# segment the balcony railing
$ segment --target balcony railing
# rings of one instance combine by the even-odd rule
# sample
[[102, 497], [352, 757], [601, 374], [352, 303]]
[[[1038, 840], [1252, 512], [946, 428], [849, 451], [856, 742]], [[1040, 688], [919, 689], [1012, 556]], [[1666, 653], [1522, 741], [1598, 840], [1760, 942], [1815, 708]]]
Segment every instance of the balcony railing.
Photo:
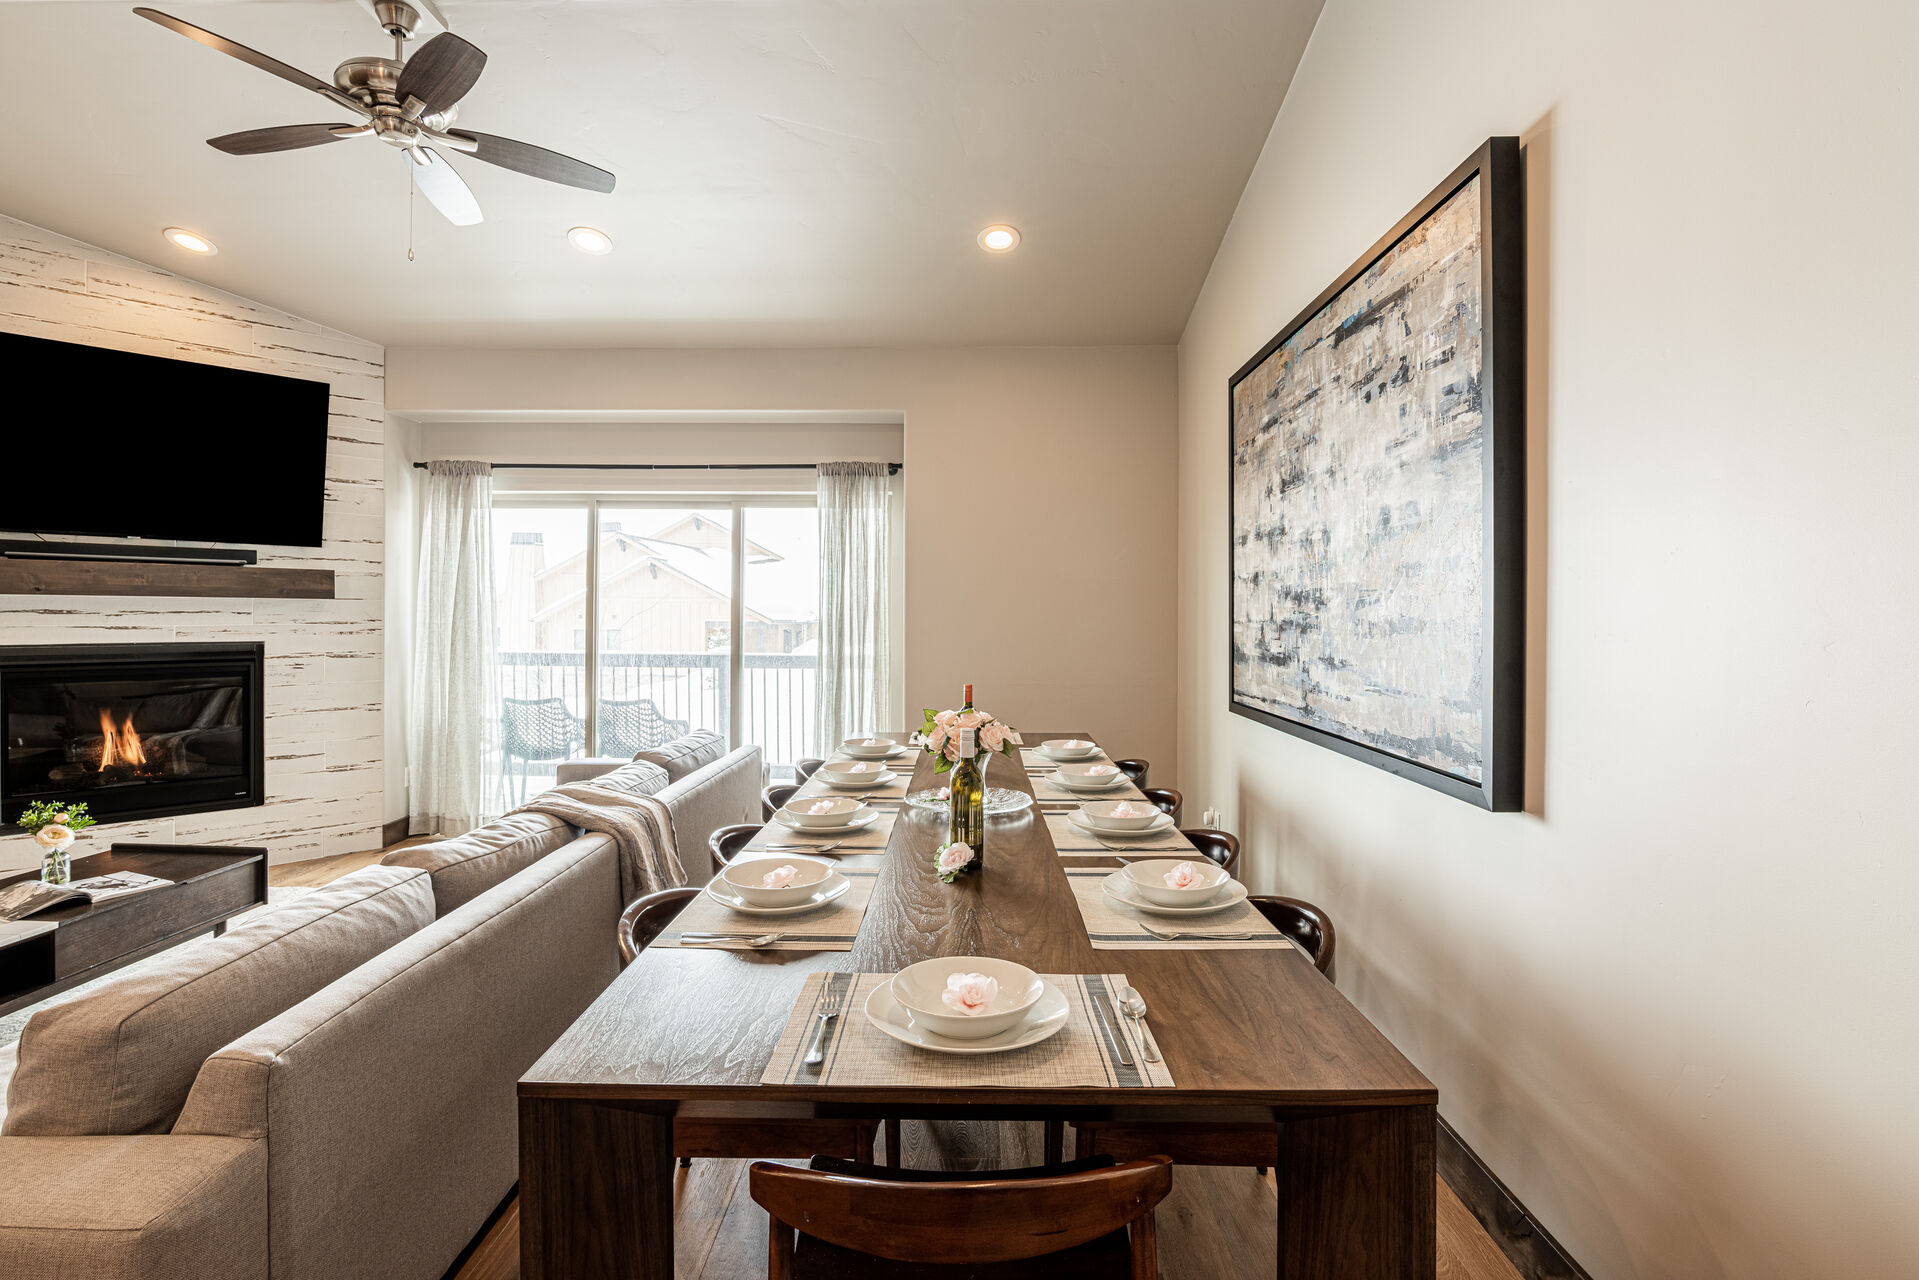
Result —
[[[662, 719], [727, 735], [732, 694], [728, 654], [723, 652], [657, 653], [601, 652], [598, 698], [604, 703], [647, 701]], [[745, 693], [743, 743], [759, 745], [776, 776], [789, 775], [793, 761], [812, 754], [818, 660], [816, 655], [748, 653], [743, 656]], [[498, 658], [499, 693], [502, 698], [529, 701], [560, 698], [569, 714], [583, 726], [588, 703], [585, 654], [578, 650], [501, 652]], [[516, 780], [524, 768], [529, 784], [551, 785], [552, 761], [500, 760], [502, 777], [510, 772]], [[571, 751], [575, 755], [596, 754], [595, 746], [582, 742]], [[604, 731], [598, 753], [608, 749]]]

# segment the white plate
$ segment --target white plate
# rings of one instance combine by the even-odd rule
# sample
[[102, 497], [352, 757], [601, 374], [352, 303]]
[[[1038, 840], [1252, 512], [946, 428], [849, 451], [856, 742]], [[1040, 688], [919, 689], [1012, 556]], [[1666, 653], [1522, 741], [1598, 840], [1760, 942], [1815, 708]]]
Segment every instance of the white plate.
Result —
[[760, 907], [747, 904], [725, 880], [722, 875], [716, 876], [707, 884], [705, 891], [707, 895], [735, 912], [753, 915], [790, 915], [809, 911], [832, 902], [845, 894], [850, 887], [850, 880], [835, 870], [822, 884], [812, 897], [798, 904], [784, 907]]
[[835, 754], [849, 759], [873, 761], [896, 759], [902, 755], [910, 752], [914, 749], [902, 744], [894, 743], [884, 752], [875, 749], [869, 754], [856, 755], [842, 745], [835, 749]]
[[1068, 781], [1064, 774], [1054, 773], [1046, 776], [1046, 780], [1063, 789], [1075, 792], [1099, 792], [1117, 788], [1129, 780], [1121, 773], [1115, 773], [1098, 782]]
[[870, 1022], [883, 1033], [903, 1043], [933, 1052], [963, 1055], [978, 1055], [1005, 1052], [1040, 1043], [1058, 1033], [1067, 1024], [1070, 1006], [1064, 994], [1050, 983], [1029, 1011], [1025, 1020], [1005, 1032], [980, 1040], [952, 1040], [923, 1030], [913, 1025], [909, 1013], [893, 998], [890, 981], [875, 988], [866, 1001], [865, 1012]]
[[1097, 744], [1092, 744], [1083, 749], [1071, 752], [1058, 752], [1044, 745], [1031, 749], [1042, 758], [1061, 763], [1094, 763], [1101, 757], [1102, 753]]
[[1170, 815], [1160, 812], [1152, 823], [1145, 827], [1132, 829], [1113, 829], [1095, 825], [1086, 818], [1082, 810], [1076, 809], [1068, 813], [1068, 821], [1081, 830], [1101, 837], [1125, 840], [1155, 836], [1161, 836], [1177, 828]]
[[1197, 906], [1175, 907], [1157, 905], [1146, 900], [1125, 877], [1123, 872], [1115, 872], [1101, 880], [1102, 891], [1115, 901], [1143, 912], [1159, 915], [1178, 916], [1207, 914], [1237, 905], [1248, 897], [1246, 886], [1235, 880], [1227, 880], [1214, 900]]
[[825, 786], [841, 790], [853, 790], [862, 791], [875, 789], [891, 783], [900, 776], [893, 771], [884, 769], [877, 773], [860, 775], [860, 780], [856, 781], [834, 779], [817, 770], [813, 777]]
[[774, 819], [787, 830], [814, 836], [845, 834], [864, 829], [877, 820], [879, 812], [863, 805], [846, 824], [839, 826], [802, 825], [791, 821], [783, 811], [775, 811]]

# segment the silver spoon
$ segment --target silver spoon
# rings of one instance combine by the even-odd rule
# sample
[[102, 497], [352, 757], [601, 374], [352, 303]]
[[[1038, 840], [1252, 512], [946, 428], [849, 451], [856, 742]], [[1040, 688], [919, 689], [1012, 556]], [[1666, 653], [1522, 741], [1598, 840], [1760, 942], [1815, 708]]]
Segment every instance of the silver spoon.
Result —
[[836, 840], [822, 845], [812, 845], [795, 843], [769, 844], [747, 849], [743, 852], [802, 852], [825, 853], [839, 848], [844, 844], [845, 840]]
[[681, 946], [696, 946], [715, 945], [731, 942], [740, 943], [750, 948], [759, 948], [772, 944], [784, 935], [779, 931], [759, 935], [698, 932], [680, 935], [678, 941]]
[[1140, 1037], [1147, 1062], [1158, 1062], [1162, 1060], [1156, 1041], [1146, 1023], [1147, 1006], [1142, 996], [1132, 986], [1123, 986], [1119, 992], [1123, 1011], [1133, 1020]]

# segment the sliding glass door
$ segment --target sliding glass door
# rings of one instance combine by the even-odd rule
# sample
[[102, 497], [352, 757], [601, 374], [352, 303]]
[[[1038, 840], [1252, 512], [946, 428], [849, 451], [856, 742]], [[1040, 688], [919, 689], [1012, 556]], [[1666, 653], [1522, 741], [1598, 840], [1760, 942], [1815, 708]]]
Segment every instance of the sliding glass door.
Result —
[[759, 744], [775, 777], [790, 777], [794, 761], [812, 753], [818, 659], [818, 551], [816, 510], [811, 495], [670, 502], [608, 496], [556, 500], [504, 497], [496, 501], [495, 528], [502, 736], [499, 770], [502, 809], [552, 782], [557, 761], [588, 755], [626, 758], [694, 729], [714, 730], [732, 745]]

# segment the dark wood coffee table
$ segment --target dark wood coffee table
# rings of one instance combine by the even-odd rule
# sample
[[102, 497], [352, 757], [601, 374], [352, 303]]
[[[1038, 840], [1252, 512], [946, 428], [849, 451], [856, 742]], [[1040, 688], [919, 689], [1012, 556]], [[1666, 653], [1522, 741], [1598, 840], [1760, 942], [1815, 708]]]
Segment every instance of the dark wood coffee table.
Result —
[[[73, 860], [72, 879], [134, 871], [174, 882], [170, 885], [93, 904], [64, 906], [28, 918], [27, 923], [57, 922], [55, 929], [8, 944], [0, 941], [0, 1016], [9, 1013], [206, 932], [223, 933], [225, 920], [267, 901], [267, 849], [254, 847], [123, 844]], [[37, 871], [0, 877], [0, 886], [37, 878]]]

